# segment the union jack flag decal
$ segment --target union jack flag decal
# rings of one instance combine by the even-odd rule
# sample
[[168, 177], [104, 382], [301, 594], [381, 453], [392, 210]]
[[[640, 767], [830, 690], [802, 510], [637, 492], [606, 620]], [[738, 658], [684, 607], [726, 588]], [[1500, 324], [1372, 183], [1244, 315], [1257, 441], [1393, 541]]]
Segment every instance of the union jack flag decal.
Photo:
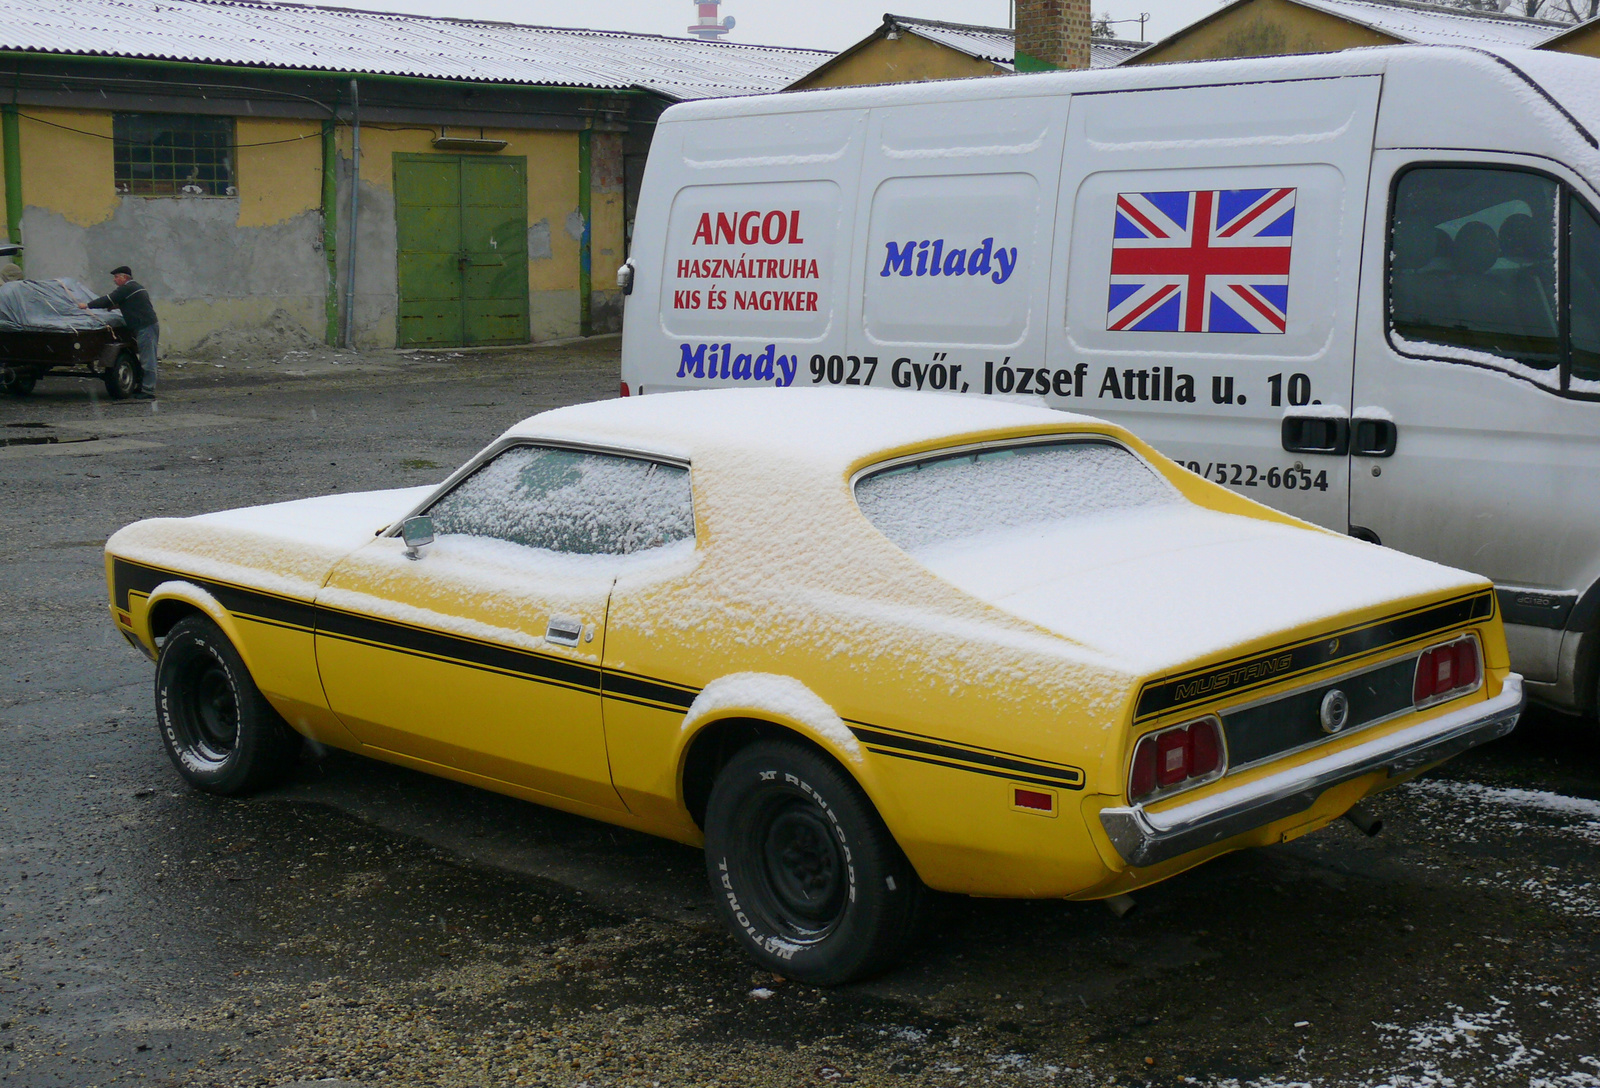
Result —
[[1286, 331], [1288, 288], [1296, 190], [1292, 188], [1122, 193], [1116, 203], [1107, 322], [1107, 330], [1280, 334]]

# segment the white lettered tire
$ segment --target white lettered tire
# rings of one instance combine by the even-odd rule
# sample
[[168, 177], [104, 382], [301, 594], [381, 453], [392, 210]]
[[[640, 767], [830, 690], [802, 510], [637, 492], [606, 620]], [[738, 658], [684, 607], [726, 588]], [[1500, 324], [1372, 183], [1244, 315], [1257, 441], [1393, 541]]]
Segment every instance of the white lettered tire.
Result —
[[799, 741], [761, 740], [739, 751], [718, 774], [709, 799], [705, 826], [708, 875], [717, 908], [738, 941], [763, 967], [797, 980], [820, 985], [837, 985], [872, 974], [896, 960], [913, 932], [923, 892], [919, 879], [864, 793], [841, 767], [821, 751]]
[[162, 643], [157, 664], [155, 687], [158, 726], [169, 757], [186, 782], [199, 789], [228, 796], [244, 795], [274, 784], [291, 773], [303, 741], [259, 692], [240, 655], [219, 627], [205, 616], [194, 615], [175, 624]]

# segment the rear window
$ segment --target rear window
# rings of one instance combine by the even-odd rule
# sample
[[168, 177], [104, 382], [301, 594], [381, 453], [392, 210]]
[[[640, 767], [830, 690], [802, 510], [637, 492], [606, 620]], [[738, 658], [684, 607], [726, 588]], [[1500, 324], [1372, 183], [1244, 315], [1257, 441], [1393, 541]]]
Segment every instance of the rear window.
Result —
[[934, 456], [872, 472], [859, 479], [855, 487], [856, 500], [868, 520], [898, 546], [909, 552], [974, 539], [999, 531], [1061, 523], [1114, 512], [1179, 503], [1185, 501], [1171, 485], [1126, 448], [1107, 441], [1077, 440], [984, 448]]

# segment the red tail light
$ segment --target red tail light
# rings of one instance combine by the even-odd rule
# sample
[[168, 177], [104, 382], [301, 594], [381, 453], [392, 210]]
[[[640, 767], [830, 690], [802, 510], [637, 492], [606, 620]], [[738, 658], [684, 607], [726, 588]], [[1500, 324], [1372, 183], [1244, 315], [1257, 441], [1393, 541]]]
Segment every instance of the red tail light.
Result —
[[1432, 647], [1419, 654], [1416, 667], [1413, 694], [1414, 706], [1421, 707], [1466, 693], [1477, 688], [1481, 678], [1481, 671], [1478, 645], [1475, 637], [1467, 636], [1452, 642]]
[[1137, 802], [1154, 796], [1173, 792], [1220, 776], [1224, 768], [1224, 752], [1220, 724], [1213, 716], [1148, 734], [1136, 745], [1130, 769], [1128, 790], [1130, 802]]
[[630, 389], [627, 382], [624, 381], [620, 383], [620, 397], [626, 397], [630, 396]]

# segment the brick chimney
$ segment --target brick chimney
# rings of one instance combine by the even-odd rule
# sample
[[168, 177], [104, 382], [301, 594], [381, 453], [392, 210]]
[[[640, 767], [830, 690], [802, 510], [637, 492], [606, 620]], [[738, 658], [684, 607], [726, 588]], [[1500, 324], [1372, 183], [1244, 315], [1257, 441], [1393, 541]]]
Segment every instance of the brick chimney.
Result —
[[1083, 69], [1090, 67], [1090, 39], [1091, 17], [1090, 0], [1016, 0], [1015, 67], [1018, 72], [1064, 69]]

